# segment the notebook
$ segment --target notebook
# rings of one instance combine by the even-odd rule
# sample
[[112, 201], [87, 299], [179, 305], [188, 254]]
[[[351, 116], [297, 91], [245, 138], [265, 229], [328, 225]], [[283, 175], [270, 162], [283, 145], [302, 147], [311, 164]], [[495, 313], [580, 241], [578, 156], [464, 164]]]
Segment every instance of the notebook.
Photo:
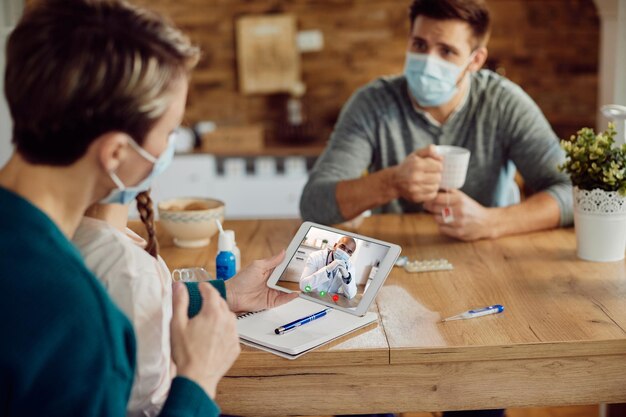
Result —
[[337, 338], [373, 323], [377, 320], [377, 313], [369, 312], [361, 317], [333, 309], [329, 310], [325, 316], [299, 327], [296, 329], [280, 335], [275, 334], [275, 329], [285, 324], [320, 311], [325, 307], [318, 303], [301, 298], [297, 298], [284, 305], [272, 309], [249, 313], [238, 316], [237, 323], [240, 339], [242, 343], [277, 355], [289, 359], [295, 359], [304, 354]]

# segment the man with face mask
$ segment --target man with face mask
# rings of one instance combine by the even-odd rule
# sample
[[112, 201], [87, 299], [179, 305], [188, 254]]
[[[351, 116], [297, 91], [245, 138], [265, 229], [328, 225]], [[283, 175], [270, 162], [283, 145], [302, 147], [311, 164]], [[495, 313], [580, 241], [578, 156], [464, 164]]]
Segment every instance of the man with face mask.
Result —
[[[301, 210], [303, 219], [328, 224], [339, 223], [355, 217], [370, 208], [376, 212], [397, 213], [426, 211], [432, 213], [442, 233], [464, 240], [491, 238], [572, 224], [571, 182], [556, 166], [564, 159], [557, 137], [538, 107], [522, 89], [510, 81], [490, 71], [481, 69], [487, 58], [486, 44], [489, 35], [490, 17], [483, 0], [414, 0], [410, 8], [410, 31], [403, 75], [380, 78], [357, 91], [344, 107], [325, 151], [317, 161], [302, 195]], [[434, 145], [454, 145], [469, 149], [471, 156], [466, 181], [461, 190], [441, 191], [442, 160]], [[520, 202], [519, 188], [513, 179], [517, 169], [534, 195]], [[441, 215], [448, 207], [453, 212], [453, 219]]]
[[345, 296], [348, 300], [353, 298], [357, 295], [357, 290], [354, 267], [350, 259], [356, 248], [356, 243], [353, 238], [346, 236], [342, 236], [332, 249], [324, 249], [310, 254], [306, 262], [306, 265], [302, 273], [299, 286], [301, 291], [308, 292], [323, 292], [329, 294], [339, 294]]

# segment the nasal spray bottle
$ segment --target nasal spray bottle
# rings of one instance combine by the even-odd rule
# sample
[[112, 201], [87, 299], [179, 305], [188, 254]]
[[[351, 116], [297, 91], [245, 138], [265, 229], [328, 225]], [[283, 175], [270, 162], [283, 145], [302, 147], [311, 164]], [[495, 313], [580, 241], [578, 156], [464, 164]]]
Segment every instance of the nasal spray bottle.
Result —
[[225, 232], [219, 220], [216, 220], [219, 230], [218, 251], [216, 259], [216, 279], [227, 280], [236, 275], [236, 258], [233, 252], [234, 244], [234, 232], [232, 235]]
[[240, 250], [237, 245], [235, 237], [235, 232], [232, 230], [225, 230], [225, 232], [229, 237], [232, 240], [233, 244], [232, 252], [235, 256], [236, 262], [236, 273], [240, 273], [239, 272], [241, 268], [241, 254]]

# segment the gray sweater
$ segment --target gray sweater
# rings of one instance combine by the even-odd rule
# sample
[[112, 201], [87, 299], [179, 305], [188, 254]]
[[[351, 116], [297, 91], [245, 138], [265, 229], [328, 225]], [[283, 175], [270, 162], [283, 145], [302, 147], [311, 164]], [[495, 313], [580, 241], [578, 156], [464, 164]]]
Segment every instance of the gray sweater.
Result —
[[[340, 181], [358, 178], [366, 171], [373, 172], [399, 164], [411, 153], [430, 144], [460, 146], [471, 150], [471, 155], [466, 182], [461, 190], [484, 206], [491, 208], [519, 203], [519, 192], [514, 180], [516, 167], [532, 191], [545, 191], [555, 198], [560, 207], [560, 222], [562, 226], [572, 224], [573, 218], [571, 182], [565, 174], [558, 171], [557, 166], [564, 158], [558, 139], [540, 110], [530, 97], [516, 84], [488, 70], [482, 70], [471, 75], [471, 86], [463, 102], [444, 124], [440, 125], [428, 115], [418, 111], [412, 106], [404, 76], [383, 77], [374, 81], [357, 91], [343, 108], [327, 147], [314, 166], [301, 198], [300, 207], [303, 219], [326, 224], [340, 223], [345, 220], [340, 213], [335, 196], [336, 184]], [[422, 205], [399, 198], [373, 211], [387, 213], [422, 212]]]

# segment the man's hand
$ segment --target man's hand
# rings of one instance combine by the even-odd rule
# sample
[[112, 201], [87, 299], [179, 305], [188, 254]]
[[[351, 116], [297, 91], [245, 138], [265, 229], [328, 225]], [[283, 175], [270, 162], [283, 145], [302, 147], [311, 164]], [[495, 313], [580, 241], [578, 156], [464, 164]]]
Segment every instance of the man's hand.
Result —
[[442, 157], [437, 154], [434, 144], [429, 146], [411, 154], [399, 165], [395, 168], [395, 172], [393, 178], [393, 183], [399, 194], [402, 198], [413, 202], [420, 203], [434, 199], [437, 194], [441, 180], [442, 166]]
[[341, 265], [338, 269], [342, 277], [343, 282], [347, 285], [348, 284], [350, 283], [352, 278], [350, 273], [349, 272], [346, 267], [342, 266]]
[[[434, 200], [424, 203], [424, 208], [428, 211], [434, 214], [434, 218], [439, 225], [439, 228], [442, 233], [461, 240], [470, 241], [486, 238], [492, 238], [496, 237], [493, 221], [493, 209], [486, 208], [462, 192], [457, 190], [451, 190], [448, 194], [440, 191]], [[446, 224], [441, 214], [442, 210], [447, 207], [451, 207], [454, 220]]]
[[267, 286], [267, 280], [274, 269], [284, 258], [285, 254], [284, 250], [277, 255], [271, 258], [255, 261], [235, 276], [225, 282], [227, 293], [227, 299], [230, 309], [235, 312], [246, 311], [256, 311], [275, 307], [288, 302], [298, 297], [298, 293], [285, 293], [272, 289]]
[[335, 259], [325, 267], [326, 271], [331, 274], [331, 275], [335, 273], [335, 271], [341, 267], [344, 267], [345, 265], [344, 261], [343, 261], [339, 259]]
[[171, 322], [171, 340], [172, 356], [177, 368], [177, 374], [188, 378], [199, 384], [211, 398], [215, 398], [217, 384], [232, 365], [240, 353], [240, 347], [235, 315], [230, 311], [226, 303], [215, 289], [209, 283], [199, 283], [199, 289], [203, 299], [202, 307], [198, 315], [192, 319], [188, 319], [187, 312], [189, 301], [188, 292], [184, 284], [178, 282], [173, 285], [173, 316]]

